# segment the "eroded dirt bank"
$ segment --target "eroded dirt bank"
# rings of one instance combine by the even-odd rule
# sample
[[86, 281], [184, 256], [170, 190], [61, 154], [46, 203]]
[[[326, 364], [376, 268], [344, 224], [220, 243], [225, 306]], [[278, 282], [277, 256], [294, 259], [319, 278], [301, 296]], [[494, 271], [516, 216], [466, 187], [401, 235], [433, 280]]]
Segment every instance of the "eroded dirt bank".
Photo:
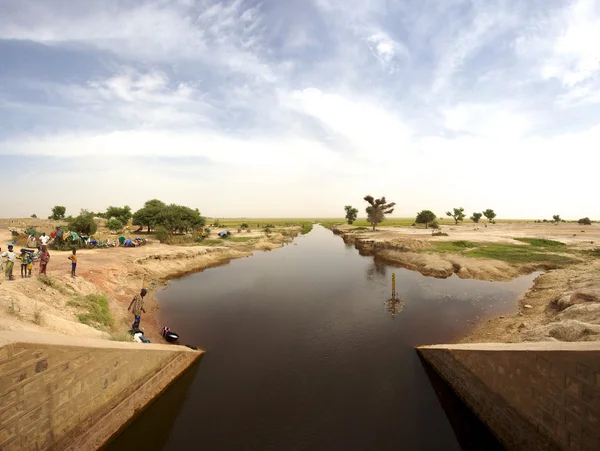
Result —
[[[600, 240], [600, 227], [596, 224], [585, 226], [574, 224], [553, 225], [525, 223], [484, 225], [467, 224], [442, 228], [449, 236], [432, 236], [432, 230], [412, 228], [382, 228], [376, 232], [345, 226], [333, 228], [333, 232], [341, 236], [345, 243], [355, 246], [362, 255], [371, 255], [388, 263], [420, 272], [425, 275], [444, 279], [455, 274], [459, 277], [493, 281], [506, 281], [522, 275], [540, 271], [545, 272], [535, 280], [534, 285], [518, 302], [518, 312], [514, 315], [493, 319], [477, 326], [475, 330], [464, 338], [462, 342], [510, 342], [533, 341], [587, 341], [600, 339], [600, 259], [591, 252]], [[566, 245], [562, 247], [537, 249], [534, 256], [512, 252], [529, 249], [517, 247], [530, 245], [515, 238], [557, 240]], [[499, 258], [470, 257], [468, 253], [450, 251], [457, 241], [465, 246], [481, 246], [482, 252]]]
[[[275, 232], [269, 237], [257, 232], [251, 241], [243, 242], [227, 242], [225, 246], [175, 246], [152, 242], [148, 245], [134, 248], [82, 249], [78, 251], [78, 278], [70, 278], [70, 262], [67, 258], [70, 253], [52, 250], [46, 283], [39, 278], [39, 265], [35, 264], [32, 278], [20, 278], [18, 264], [15, 268], [16, 281], [7, 281], [2, 273], [0, 280], [0, 330], [44, 330], [75, 336], [82, 336], [112, 339], [125, 339], [132, 322], [132, 315], [126, 310], [133, 296], [144, 286], [150, 290], [146, 303], [146, 313], [142, 317], [141, 327], [152, 341], [161, 342], [159, 330], [162, 326], [156, 323], [157, 304], [154, 296], [155, 290], [169, 279], [191, 272], [226, 263], [232, 259], [251, 256], [253, 250], [270, 250], [280, 247], [291, 239]], [[103, 294], [108, 298], [110, 310], [114, 318], [114, 327], [104, 331], [81, 323], [78, 317], [82, 312], [70, 302], [76, 297], [89, 294]], [[5, 252], [5, 243], [11, 239], [8, 230], [0, 230], [0, 241]], [[292, 235], [299, 233], [298, 227], [289, 230]]]

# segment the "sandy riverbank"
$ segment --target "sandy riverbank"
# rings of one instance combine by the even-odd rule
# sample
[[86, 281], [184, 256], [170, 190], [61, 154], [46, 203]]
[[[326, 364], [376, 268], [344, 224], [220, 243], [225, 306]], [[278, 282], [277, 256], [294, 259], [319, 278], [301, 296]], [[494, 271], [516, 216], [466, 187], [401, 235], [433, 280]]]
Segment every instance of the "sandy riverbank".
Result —
[[[538, 271], [545, 272], [535, 280], [534, 285], [518, 302], [518, 311], [514, 315], [490, 320], [480, 325], [461, 341], [475, 342], [570, 341], [600, 340], [600, 257], [589, 253], [600, 246], [600, 225], [585, 226], [574, 224], [503, 223], [486, 226], [482, 224], [462, 224], [441, 228], [449, 236], [432, 236], [432, 230], [420, 228], [382, 227], [375, 232], [341, 225], [333, 230], [348, 244], [353, 245], [362, 253], [398, 266], [418, 271], [425, 275], [442, 278], [453, 276], [492, 281], [503, 281]], [[542, 239], [559, 241], [566, 246], [535, 247], [518, 239]]]
[[[224, 241], [224, 245], [196, 246], [180, 246], [161, 244], [155, 240], [144, 246], [134, 248], [82, 249], [78, 251], [78, 278], [70, 278], [70, 262], [67, 258], [70, 253], [51, 250], [51, 260], [48, 267], [48, 274], [51, 284], [44, 283], [38, 278], [39, 264], [35, 264], [32, 278], [20, 278], [19, 268], [15, 267], [16, 280], [10, 281], [0, 276], [0, 330], [45, 330], [73, 336], [107, 338], [124, 337], [132, 322], [132, 314], [126, 311], [130, 301], [143, 285], [150, 289], [146, 304], [147, 313], [142, 316], [141, 327], [152, 341], [162, 342], [159, 332], [161, 327], [156, 320], [158, 308], [154, 295], [156, 289], [172, 278], [228, 262], [232, 259], [250, 256], [254, 250], [270, 250], [283, 246], [291, 238], [275, 231], [268, 237], [260, 231], [239, 234], [247, 241], [239, 242], [231, 240]], [[77, 318], [81, 311], [67, 303], [78, 295], [102, 294], [107, 296], [115, 325], [110, 332], [102, 331], [81, 323]], [[0, 229], [0, 240], [2, 251], [6, 251], [6, 242], [11, 240], [9, 229]], [[291, 227], [285, 229], [286, 234], [297, 234], [301, 228]]]

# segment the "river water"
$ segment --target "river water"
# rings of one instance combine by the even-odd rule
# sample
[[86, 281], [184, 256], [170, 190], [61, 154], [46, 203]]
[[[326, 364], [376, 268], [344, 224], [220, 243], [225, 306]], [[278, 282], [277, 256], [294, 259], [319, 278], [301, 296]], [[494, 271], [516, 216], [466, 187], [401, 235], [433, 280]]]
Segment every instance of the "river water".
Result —
[[[107, 447], [111, 450], [315, 450], [502, 450], [497, 441], [415, 353], [414, 345], [454, 341], [470, 330], [474, 321], [515, 311], [517, 297], [531, 286], [535, 275], [495, 283], [457, 278], [437, 279], [374, 261], [373, 257], [363, 257], [324, 227], [316, 226], [313, 231], [281, 249], [262, 253], [174, 281], [159, 295], [160, 321], [181, 335], [181, 342], [194, 344], [207, 351], [202, 360]], [[396, 278], [396, 289], [402, 303], [385, 303], [390, 297], [392, 272]]]

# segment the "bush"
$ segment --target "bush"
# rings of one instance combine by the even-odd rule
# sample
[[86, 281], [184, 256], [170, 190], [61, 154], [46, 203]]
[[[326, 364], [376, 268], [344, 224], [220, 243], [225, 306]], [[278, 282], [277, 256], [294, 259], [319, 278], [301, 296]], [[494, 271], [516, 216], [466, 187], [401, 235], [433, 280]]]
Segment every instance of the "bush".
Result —
[[246, 223], [243, 223], [239, 226], [243, 229], [248, 229], [249, 227], [250, 226]]
[[117, 231], [122, 229], [123, 227], [122, 221], [116, 218], [113, 218], [108, 221], [107, 220], [106, 226], [109, 230], [113, 231]]
[[440, 229], [438, 221], [435, 219], [429, 223], [429, 227], [431, 227], [433, 229]]
[[81, 210], [80, 215], [76, 217], [69, 221], [69, 228], [80, 235], [89, 236], [93, 235], [97, 230], [97, 225], [94, 219], [94, 215], [86, 210]]
[[162, 243], [164, 243], [168, 242], [169, 238], [169, 234], [166, 228], [161, 226], [156, 229], [155, 234], [156, 238]]
[[585, 225], [591, 225], [592, 222], [591, 221], [588, 217], [586, 217], [578, 220], [578, 224]]

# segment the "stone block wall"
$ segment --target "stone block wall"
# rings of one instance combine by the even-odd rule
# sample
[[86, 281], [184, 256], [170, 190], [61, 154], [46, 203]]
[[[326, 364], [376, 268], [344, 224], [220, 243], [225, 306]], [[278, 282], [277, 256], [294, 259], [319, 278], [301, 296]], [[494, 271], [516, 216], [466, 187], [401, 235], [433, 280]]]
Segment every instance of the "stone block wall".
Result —
[[457, 393], [490, 428], [508, 450], [553, 450], [596, 451], [600, 449], [600, 343], [572, 343], [548, 342], [544, 343], [443, 345], [419, 347], [418, 352], [449, 384]]
[[20, 450], [69, 449], [78, 451], [97, 449], [194, 362], [198, 360], [202, 353], [182, 346], [115, 342], [18, 331], [20, 332], [0, 332], [0, 451]]

